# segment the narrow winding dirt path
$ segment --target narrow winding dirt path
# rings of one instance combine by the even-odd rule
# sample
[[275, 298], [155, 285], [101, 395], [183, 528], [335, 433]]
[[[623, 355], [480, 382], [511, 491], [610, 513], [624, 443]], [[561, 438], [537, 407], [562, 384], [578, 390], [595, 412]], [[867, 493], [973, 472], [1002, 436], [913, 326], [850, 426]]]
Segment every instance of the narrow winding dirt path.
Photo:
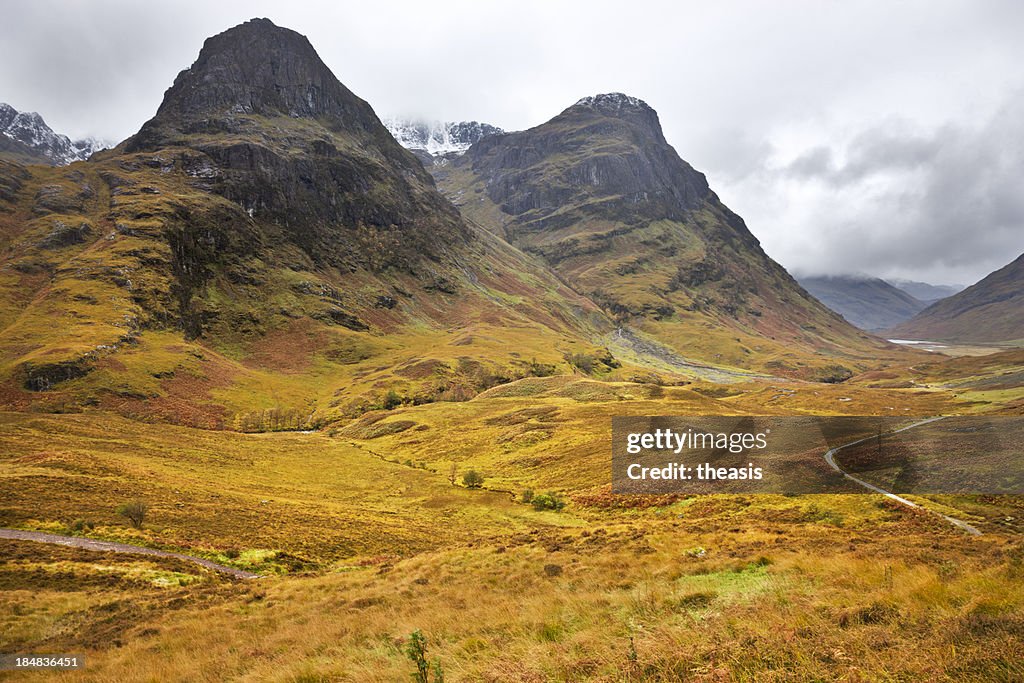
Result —
[[[937, 514], [950, 523], [971, 535], [982, 535], [981, 531], [962, 520], [934, 511], [856, 477], [842, 470], [835, 461], [835, 454], [842, 450], [876, 438], [876, 434], [828, 450], [824, 456], [827, 463], [835, 470], [847, 478], [868, 489], [883, 495], [906, 506], [922, 509], [933, 514]], [[905, 431], [926, 424], [940, 420], [945, 418], [940, 416], [919, 421], [902, 428], [885, 433], [884, 435], [890, 435]]]
[[164, 551], [143, 547], [79, 537], [74, 537], [38, 532], [0, 528], [0, 538], [61, 545], [101, 552], [109, 552], [147, 555], [180, 559], [196, 563], [207, 568], [242, 579], [251, 579], [260, 578], [259, 574], [221, 565], [205, 559], [174, 552]]

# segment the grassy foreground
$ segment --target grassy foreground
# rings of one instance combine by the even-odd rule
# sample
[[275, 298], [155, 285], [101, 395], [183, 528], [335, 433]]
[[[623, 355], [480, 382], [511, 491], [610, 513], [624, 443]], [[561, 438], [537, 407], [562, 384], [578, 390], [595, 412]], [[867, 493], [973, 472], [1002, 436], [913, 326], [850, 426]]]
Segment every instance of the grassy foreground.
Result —
[[[1019, 654], [1024, 642], [1024, 547], [1020, 534], [1024, 503], [1019, 497], [961, 496], [917, 498], [930, 509], [961, 517], [985, 532], [970, 538], [928, 511], [911, 510], [876, 496], [723, 496], [626, 498], [610, 495], [606, 425], [615, 414], [936, 413], [978, 409], [980, 393], [957, 399], [933, 374], [928, 383], [878, 389], [878, 376], [844, 385], [776, 384], [659, 386], [573, 377], [529, 378], [490, 390], [467, 402], [441, 402], [374, 412], [316, 433], [247, 434], [143, 423], [99, 412], [70, 415], [0, 413], [0, 526], [49, 531], [171, 549], [265, 574], [253, 582], [235, 580], [183, 561], [0, 540], [0, 652], [84, 652], [88, 669], [59, 675], [63, 680], [200, 681], [406, 681], [415, 668], [405, 652], [411, 633], [423, 631], [429, 660], [438, 659], [448, 681], [1019, 680], [1024, 674]], [[556, 492], [568, 502], [563, 511], [539, 511], [517, 500], [526, 488]], [[133, 529], [113, 511], [118, 503], [137, 498], [151, 504], [143, 529]], [[985, 396], [1012, 411], [1021, 392], [1004, 384]], [[485, 475], [482, 489], [462, 487], [460, 476], [471, 468]]]

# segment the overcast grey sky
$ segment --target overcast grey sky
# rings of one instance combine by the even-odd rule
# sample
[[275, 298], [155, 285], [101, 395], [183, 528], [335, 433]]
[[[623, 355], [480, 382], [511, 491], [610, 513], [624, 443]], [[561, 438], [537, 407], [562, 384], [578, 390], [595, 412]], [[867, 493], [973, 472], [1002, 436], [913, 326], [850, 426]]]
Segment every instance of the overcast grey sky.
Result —
[[618, 90], [643, 98], [659, 112], [667, 137], [683, 158], [705, 173], [724, 202], [744, 217], [769, 254], [796, 272], [862, 272], [880, 276], [971, 283], [1024, 251], [1024, 1], [811, 2], [481, 2], [209, 2], [0, 0], [3, 61], [0, 70], [0, 99], [22, 110], [37, 110], [58, 132], [123, 140], [153, 114], [176, 73], [192, 64], [205, 37], [259, 15], [305, 34], [342, 82], [373, 105], [379, 115], [410, 115], [436, 119], [478, 119], [512, 130], [541, 124], [584, 95]]

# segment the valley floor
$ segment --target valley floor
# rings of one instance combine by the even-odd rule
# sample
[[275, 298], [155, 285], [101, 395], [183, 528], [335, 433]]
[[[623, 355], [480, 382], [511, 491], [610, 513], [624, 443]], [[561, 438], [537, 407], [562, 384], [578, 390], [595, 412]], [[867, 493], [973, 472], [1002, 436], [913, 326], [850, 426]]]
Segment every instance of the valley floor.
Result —
[[[406, 681], [415, 668], [405, 652], [412, 632], [421, 631], [449, 681], [1019, 680], [1024, 674], [1019, 653], [1024, 644], [1024, 497], [918, 496], [929, 509], [960, 517], [983, 532], [971, 537], [932, 513], [900, 505], [879, 495], [618, 497], [609, 493], [606, 425], [615, 414], [774, 414], [856, 411], [918, 415], [978, 409], [983, 396], [1013, 407], [1021, 391], [983, 383], [958, 398], [937, 386], [946, 378], [921, 374], [917, 387], [876, 388], [901, 378], [867, 377], [839, 387], [817, 384], [665, 387], [564, 377], [530, 378], [493, 389], [468, 402], [397, 407], [316, 433], [245, 434], [143, 423], [107, 414], [0, 414], [0, 526], [84, 537], [185, 553], [263, 577], [244, 581], [178, 557], [108, 553], [0, 538], [0, 651], [84, 653], [88, 667], [56, 676], [62, 680], [199, 681]], [[518, 500], [525, 488], [559, 492], [569, 501], [564, 511], [538, 511]], [[141, 529], [133, 529], [113, 512], [117, 504], [137, 497], [152, 505]], [[485, 475], [483, 489], [464, 488], [460, 475], [472, 467]]]

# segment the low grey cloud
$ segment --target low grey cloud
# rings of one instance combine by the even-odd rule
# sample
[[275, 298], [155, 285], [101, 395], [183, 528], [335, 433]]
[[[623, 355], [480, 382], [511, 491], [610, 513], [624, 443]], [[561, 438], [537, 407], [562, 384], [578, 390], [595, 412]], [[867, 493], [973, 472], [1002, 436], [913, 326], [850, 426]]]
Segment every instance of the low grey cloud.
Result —
[[800, 179], [833, 179], [837, 173], [836, 164], [832, 150], [828, 147], [822, 146], [817, 146], [801, 154], [787, 165], [784, 170], [787, 175]]
[[[821, 180], [841, 185], [859, 182], [875, 174], [918, 169], [932, 163], [951, 138], [960, 135], [961, 131], [943, 128], [929, 136], [923, 136], [904, 122], [881, 125], [859, 133], [845, 149], [835, 150], [827, 146], [816, 146], [802, 153], [785, 166], [784, 171], [790, 177], [807, 180]], [[845, 162], [839, 164], [838, 158], [846, 158]]]
[[867, 273], [896, 277], [909, 272], [926, 277], [970, 281], [1011, 261], [1024, 250], [1024, 91], [1015, 91], [989, 120], [977, 126], [944, 125], [926, 134], [901, 121], [891, 121], [856, 134], [847, 146], [814, 146], [779, 168], [762, 168], [765, 176], [780, 175], [789, 183], [808, 186], [820, 207], [818, 228], [824, 239], [812, 243], [790, 262], [799, 273]]
[[1008, 0], [910, 0], [901, 3], [731, 0], [715, 3], [638, 0], [626, 6], [613, 0], [392, 2], [243, 0], [150, 0], [38, 0], [5, 3], [0, 32], [5, 57], [0, 67], [0, 101], [41, 113], [54, 129], [70, 135], [124, 139], [153, 114], [176, 74], [193, 62], [205, 38], [258, 15], [305, 34], [338, 77], [382, 115], [411, 115], [434, 119], [477, 119], [512, 130], [541, 124], [586, 94], [621, 91], [646, 99], [659, 112], [667, 137], [683, 158], [704, 172], [725, 203], [742, 215], [769, 253], [790, 269], [899, 275], [911, 278], [973, 281], [1024, 250], [1018, 187], [1020, 165], [1019, 90], [1024, 87], [1024, 3]]

